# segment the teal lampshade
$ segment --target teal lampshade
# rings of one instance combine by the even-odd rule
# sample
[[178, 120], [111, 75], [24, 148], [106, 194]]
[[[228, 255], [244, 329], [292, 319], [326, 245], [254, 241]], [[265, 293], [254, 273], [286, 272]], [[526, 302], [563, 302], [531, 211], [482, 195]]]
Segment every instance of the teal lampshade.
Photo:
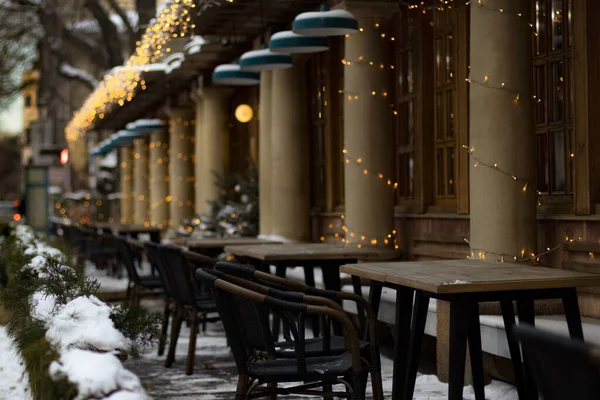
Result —
[[293, 62], [292, 57], [287, 54], [276, 53], [267, 48], [264, 49], [249, 51], [243, 54], [240, 58], [239, 65], [242, 71], [266, 71], [290, 68], [293, 66]]
[[322, 5], [321, 11], [315, 12], [307, 12], [299, 14], [293, 21], [292, 30], [298, 34], [308, 36], [339, 36], [356, 33], [359, 29], [358, 21], [351, 13], [345, 10], [330, 10], [326, 5]]
[[135, 139], [143, 138], [147, 136], [147, 132], [137, 131], [122, 130], [110, 136], [110, 142], [109, 146], [113, 148], [117, 148], [131, 146]]
[[130, 123], [126, 125], [126, 131], [133, 131], [142, 133], [149, 134], [153, 131], [160, 130], [164, 130], [166, 126], [165, 122], [159, 119], [140, 119]]
[[260, 74], [254, 71], [242, 70], [239, 64], [223, 64], [216, 67], [213, 72], [212, 78], [213, 84], [235, 86], [248, 86], [260, 84]]
[[282, 31], [272, 35], [270, 39], [270, 51], [277, 53], [298, 54], [309, 53], [313, 53], [325, 51], [329, 49], [328, 39], [326, 37], [312, 36], [303, 36], [290, 31]]

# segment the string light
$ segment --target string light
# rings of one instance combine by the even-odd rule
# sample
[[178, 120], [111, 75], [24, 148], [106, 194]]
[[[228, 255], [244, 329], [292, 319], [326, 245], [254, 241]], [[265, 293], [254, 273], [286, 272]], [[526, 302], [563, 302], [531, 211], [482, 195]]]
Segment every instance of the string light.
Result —
[[148, 67], [170, 50], [167, 45], [174, 38], [185, 36], [193, 26], [191, 22], [191, 12], [197, 5], [191, 0], [174, 0], [174, 3], [164, 9], [157, 18], [155, 23], [147, 28], [140, 41], [134, 53], [122, 68], [117, 68], [105, 76], [96, 89], [87, 99], [79, 111], [75, 113], [65, 130], [67, 140], [71, 143], [81, 138], [97, 119], [103, 118], [117, 106], [121, 107], [132, 100], [139, 90], [146, 90], [146, 83], [141, 76]]

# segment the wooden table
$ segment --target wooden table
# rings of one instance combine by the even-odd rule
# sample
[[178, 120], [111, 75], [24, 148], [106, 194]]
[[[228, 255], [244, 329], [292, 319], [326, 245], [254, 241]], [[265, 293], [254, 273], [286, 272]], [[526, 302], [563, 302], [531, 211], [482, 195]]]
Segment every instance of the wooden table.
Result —
[[98, 222], [91, 222], [85, 225], [95, 229], [108, 230], [115, 232], [120, 235], [129, 235], [135, 238], [137, 238], [139, 234], [149, 234], [152, 242], [160, 243], [160, 229], [156, 227], [146, 226], [142, 224], [122, 224], [118, 223]]
[[353, 280], [371, 279], [370, 299], [374, 312], [378, 313], [382, 285], [397, 289], [396, 314], [396, 342], [394, 360], [393, 399], [412, 399], [430, 297], [450, 302], [450, 351], [449, 400], [462, 400], [467, 339], [468, 339], [476, 400], [484, 400], [484, 381], [478, 303], [496, 301], [500, 303], [519, 395], [519, 399], [537, 399], [537, 390], [528, 371], [526, 357], [522, 363], [519, 345], [512, 339], [510, 332], [515, 323], [513, 301], [517, 302], [519, 321], [534, 323], [534, 299], [562, 299], [568, 326], [571, 337], [584, 340], [576, 291], [576, 286], [600, 286], [600, 275], [596, 275], [513, 263], [494, 263], [478, 260], [351, 264], [342, 266], [341, 271], [353, 275]]
[[[286, 269], [300, 266], [304, 268], [306, 284], [315, 287], [314, 272], [315, 267], [322, 268], [323, 282], [326, 289], [337, 291], [341, 290], [340, 266], [346, 264], [381, 256], [383, 252], [391, 252], [388, 250], [359, 248], [352, 246], [316, 243], [290, 243], [284, 244], [241, 246], [226, 246], [224, 250], [240, 259], [248, 262], [256, 267], [268, 272], [270, 264], [276, 266], [276, 275], [285, 277]], [[278, 334], [277, 325], [274, 329], [274, 334]]]
[[175, 241], [175, 244], [186, 246], [192, 251], [197, 252], [212, 257], [218, 256], [224, 252], [224, 248], [228, 246], [237, 246], [241, 245], [246, 246], [250, 246], [270, 244], [280, 244], [283, 242], [256, 238], [258, 237], [240, 237], [220, 238], [214, 237], [216, 238], [204, 238], [194, 239], [186, 238], [180, 241]]

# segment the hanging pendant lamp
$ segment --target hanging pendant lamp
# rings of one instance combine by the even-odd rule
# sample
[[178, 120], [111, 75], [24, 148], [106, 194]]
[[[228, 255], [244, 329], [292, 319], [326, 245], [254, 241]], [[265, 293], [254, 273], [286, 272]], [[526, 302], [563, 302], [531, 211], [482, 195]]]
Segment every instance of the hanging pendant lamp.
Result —
[[307, 36], [339, 36], [356, 33], [359, 29], [358, 22], [354, 16], [349, 12], [345, 10], [330, 10], [326, 4], [322, 4], [321, 11], [315, 12], [307, 12], [299, 14], [294, 20], [292, 28], [295, 33]]
[[242, 71], [253, 71], [257, 72], [262, 71], [268, 71], [281, 69], [285, 69], [293, 67], [293, 61], [291, 56], [287, 54], [282, 54], [279, 52], [274, 52], [264, 46], [262, 49], [258, 50], [249, 51], [243, 54], [240, 58], [239, 64]]
[[213, 72], [212, 78], [213, 84], [235, 86], [248, 86], [260, 84], [260, 75], [258, 72], [242, 70], [239, 64], [223, 64], [216, 67]]
[[328, 39], [326, 37], [312, 36], [305, 36], [297, 34], [291, 31], [282, 31], [272, 35], [270, 39], [270, 50], [276, 53], [301, 54], [322, 52], [329, 49]]

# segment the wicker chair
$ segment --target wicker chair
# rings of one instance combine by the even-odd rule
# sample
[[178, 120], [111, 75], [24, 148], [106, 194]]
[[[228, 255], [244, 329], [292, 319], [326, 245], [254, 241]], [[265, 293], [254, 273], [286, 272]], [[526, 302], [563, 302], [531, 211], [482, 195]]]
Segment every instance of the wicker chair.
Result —
[[186, 374], [190, 375], [194, 372], [196, 343], [199, 324], [219, 321], [215, 304], [209, 292], [198, 288], [194, 284], [194, 266], [183, 256], [181, 248], [173, 246], [159, 245], [159, 251], [165, 264], [163, 269], [168, 274], [172, 287], [172, 295], [175, 302], [175, 311], [171, 329], [169, 349], [165, 363], [165, 367], [171, 367], [175, 359], [176, 346], [183, 321], [189, 321], [191, 327], [186, 370]]
[[[215, 269], [229, 275], [228, 279], [237, 284], [258, 292], [290, 301], [294, 301], [294, 297], [310, 304], [323, 304], [343, 312], [343, 308], [337, 303], [344, 300], [355, 302], [358, 309], [362, 308], [367, 314], [367, 326], [363, 327], [354, 326], [354, 331], [363, 332], [359, 346], [363, 358], [369, 360], [366, 369], [371, 376], [374, 399], [379, 399], [383, 398], [380, 355], [378, 343], [377, 324], [377, 319], [369, 304], [364, 298], [353, 293], [331, 291], [311, 287], [299, 282], [272, 275], [246, 266], [228, 262], [221, 261], [216, 264]], [[324, 355], [339, 354], [345, 351], [345, 337], [327, 334], [325, 333], [331, 332], [331, 319], [321, 319], [323, 337], [307, 339], [307, 352], [315, 356]], [[287, 336], [285, 341], [276, 343], [277, 356], [284, 357], [290, 354], [295, 344]], [[284, 336], [289, 330], [284, 329]]]
[[517, 325], [513, 329], [512, 334], [521, 344], [535, 382], [528, 382], [528, 390], [533, 398], [537, 398], [535, 386], [537, 385], [544, 400], [595, 400], [600, 399], [600, 349], [577, 340], [536, 329], [531, 325], [525, 323]]
[[144, 295], [153, 294], [153, 295], [163, 290], [162, 282], [158, 276], [150, 275], [140, 276], [138, 273], [136, 263], [136, 256], [132, 245], [125, 236], [115, 235], [116, 244], [122, 262], [126, 269], [129, 280], [128, 291], [128, 295], [132, 304], [139, 305], [141, 299]]
[[[240, 400], [281, 395], [299, 394], [312, 396], [349, 398], [355, 400], [364, 399], [366, 370], [361, 359], [358, 336], [349, 318], [337, 308], [283, 300], [275, 297], [254, 291], [219, 278], [213, 271], [206, 269], [197, 269], [196, 276], [198, 282], [210, 287], [225, 328], [226, 334], [231, 347], [239, 375], [235, 400]], [[307, 317], [314, 315], [334, 319], [341, 324], [345, 332], [346, 350], [341, 354], [317, 356], [307, 353], [305, 333], [305, 322]], [[291, 351], [295, 357], [277, 358], [276, 344], [273, 339], [268, 321], [268, 312], [276, 313], [285, 321], [293, 337], [294, 345]], [[329, 389], [334, 383], [343, 383], [346, 387], [346, 392], [334, 392]], [[277, 383], [297, 383], [293, 386], [277, 387]]]

